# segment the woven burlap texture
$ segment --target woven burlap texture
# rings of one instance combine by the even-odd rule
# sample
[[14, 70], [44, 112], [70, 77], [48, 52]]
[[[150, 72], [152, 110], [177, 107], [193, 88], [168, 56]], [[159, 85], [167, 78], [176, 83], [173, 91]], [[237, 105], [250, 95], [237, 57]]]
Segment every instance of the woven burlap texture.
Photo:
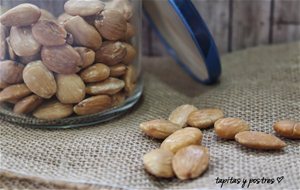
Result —
[[[148, 174], [144, 170], [141, 157], [150, 150], [159, 147], [160, 142], [144, 136], [138, 127], [140, 122], [160, 118], [166, 118], [173, 109], [182, 104], [193, 104], [200, 108], [215, 107], [223, 109], [227, 117], [239, 117], [249, 122], [252, 130], [262, 131], [273, 134], [272, 125], [278, 119], [291, 119], [300, 120], [300, 42], [290, 44], [265, 47], [258, 47], [222, 56], [223, 74], [220, 83], [209, 87], [200, 85], [191, 80], [170, 58], [144, 59], [145, 85], [144, 96], [138, 105], [129, 113], [110, 122], [96, 126], [62, 130], [56, 130], [36, 129], [18, 126], [2, 121], [0, 125], [0, 140], [1, 156], [0, 169], [2, 173], [2, 187], [13, 185], [11, 176], [24, 176], [40, 183], [38, 179], [48, 182], [55, 181], [75, 183], [93, 184], [98, 187], [111, 187], [125, 189], [164, 189], [219, 188], [221, 184], [216, 184], [215, 178], [270, 178], [284, 177], [281, 183], [267, 184], [253, 184], [249, 188], [266, 189], [300, 189], [300, 141], [284, 139], [288, 146], [282, 151], [258, 151], [245, 148], [233, 141], [225, 141], [216, 137], [213, 129], [204, 130], [203, 145], [209, 148], [211, 156], [209, 168], [205, 174], [195, 180], [181, 181], [174, 179], [158, 179]], [[241, 188], [241, 184], [225, 184], [224, 188]], [[33, 185], [28, 187], [17, 182], [14, 187], [21, 188], [37, 188]], [[10, 178], [6, 177], [9, 172]]]

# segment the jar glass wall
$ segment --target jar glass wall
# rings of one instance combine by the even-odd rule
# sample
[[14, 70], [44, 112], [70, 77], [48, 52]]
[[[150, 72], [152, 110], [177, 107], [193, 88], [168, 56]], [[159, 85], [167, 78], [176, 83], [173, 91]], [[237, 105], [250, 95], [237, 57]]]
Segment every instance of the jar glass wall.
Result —
[[110, 120], [127, 111], [138, 101], [142, 92], [141, 69], [141, 0], [89, 0], [85, 1], [77, 0], [1, 0], [1, 14], [0, 21], [1, 25], [0, 72], [0, 114], [3, 119], [16, 123], [29, 126], [56, 128], [64, 128], [90, 125]]

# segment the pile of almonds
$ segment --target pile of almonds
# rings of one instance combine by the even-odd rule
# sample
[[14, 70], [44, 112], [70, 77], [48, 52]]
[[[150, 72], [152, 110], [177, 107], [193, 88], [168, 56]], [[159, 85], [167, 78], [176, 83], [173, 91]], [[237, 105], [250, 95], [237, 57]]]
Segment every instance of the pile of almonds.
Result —
[[131, 3], [127, 0], [114, 0], [103, 2], [99, 0], [68, 0], [64, 6], [65, 12], [57, 18], [49, 12], [32, 4], [21, 4], [5, 12], [0, 18], [1, 40], [0, 61], [0, 102], [6, 102], [14, 105], [13, 111], [18, 114], [31, 114], [36, 118], [48, 120], [65, 118], [73, 114], [84, 115], [97, 113], [121, 104], [133, 93], [137, 79], [136, 70], [132, 64], [135, 59], [137, 53], [131, 42], [136, 30], [131, 22], [134, 13]]
[[[159, 149], [152, 150], [143, 157], [144, 167], [149, 173], [155, 176], [165, 178], [170, 178], [176, 176], [182, 180], [197, 178], [209, 167], [209, 149], [201, 145], [203, 135], [200, 129], [205, 129], [214, 126], [214, 130], [217, 136], [228, 141], [234, 139], [239, 143], [249, 148], [264, 150], [276, 150], [281, 149], [286, 146], [286, 143], [273, 135], [262, 132], [251, 131], [247, 122], [238, 118], [224, 118], [224, 114], [222, 110], [218, 109], [198, 109], [192, 105], [183, 105], [176, 108], [170, 115], [168, 120], [162, 119], [154, 120], [141, 123], [139, 128], [148, 136], [157, 139], [163, 140]], [[273, 128], [278, 134], [284, 137], [294, 139], [300, 139], [300, 122], [284, 120], [274, 124]]]

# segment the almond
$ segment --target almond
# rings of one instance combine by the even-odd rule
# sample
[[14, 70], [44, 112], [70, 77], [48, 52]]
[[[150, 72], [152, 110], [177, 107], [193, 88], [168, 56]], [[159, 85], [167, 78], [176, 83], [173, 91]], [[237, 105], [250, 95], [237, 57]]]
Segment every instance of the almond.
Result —
[[206, 128], [213, 126], [216, 121], [224, 117], [223, 111], [219, 109], [200, 109], [202, 110], [195, 111], [191, 113], [188, 117], [187, 124], [193, 127], [196, 127], [201, 129]]
[[281, 120], [283, 121], [279, 121], [274, 124], [273, 128], [276, 132], [277, 133], [282, 136], [287, 138], [296, 139], [300, 139], [300, 122], [298, 122], [290, 120]]
[[110, 1], [107, 3], [105, 8], [108, 9], [112, 9], [120, 12], [126, 20], [130, 20], [132, 18], [133, 14], [133, 7], [131, 2], [127, 0], [112, 0], [114, 1]]
[[59, 24], [63, 26], [64, 26], [64, 23], [68, 20], [74, 17], [66, 13], [61, 13], [63, 14], [59, 15], [58, 20], [57, 18], [58, 24]]
[[0, 102], [12, 100], [20, 99], [25, 97], [31, 94], [32, 93], [29, 89], [25, 84], [15, 84], [17, 85], [12, 85], [7, 87], [0, 92]]
[[102, 82], [95, 83], [89, 84], [86, 88], [86, 93], [92, 95], [113, 95], [119, 92], [124, 88], [125, 84], [123, 80], [120, 80], [116, 78], [108, 78], [108, 79]]
[[57, 89], [56, 81], [55, 80], [52, 72], [51, 72], [45, 67], [41, 61], [36, 61], [28, 64], [26, 66], [23, 72], [23, 78], [25, 83], [32, 92], [43, 98], [48, 99], [50, 98], [56, 93]]
[[94, 114], [105, 110], [111, 107], [112, 105], [112, 100], [109, 96], [105, 95], [101, 95], [97, 96], [93, 96], [84, 100], [74, 107], [74, 112], [78, 115], [85, 115]]
[[137, 53], [134, 47], [131, 45], [127, 43], [123, 43], [123, 44], [125, 47], [127, 51], [127, 53], [123, 60], [123, 63], [129, 65], [127, 64], [132, 64], [133, 62], [136, 57]]
[[108, 40], [115, 41], [120, 40], [125, 38], [125, 36], [127, 29], [127, 22], [126, 20], [120, 12], [113, 10], [105, 10], [96, 16], [95, 25], [95, 26], [102, 36], [103, 37]]
[[144, 122], [140, 124], [140, 129], [147, 135], [154, 138], [159, 139], [164, 139], [173, 133], [181, 128], [180, 126], [171, 122], [167, 120], [162, 119], [158, 119], [156, 120], [155, 120]]
[[85, 95], [85, 85], [81, 78], [78, 75], [74, 74], [70, 75], [66, 75], [58, 74], [56, 78], [57, 82], [57, 87], [58, 87], [56, 95], [59, 101], [64, 104], [69, 104], [78, 103], [82, 101], [84, 99]]
[[286, 143], [273, 135], [262, 132], [250, 131], [243, 131], [245, 132], [241, 132], [236, 135], [235, 136], [235, 140], [242, 145], [246, 146], [247, 147], [255, 149], [270, 150], [275, 150], [284, 148], [286, 145]]
[[118, 106], [124, 103], [126, 99], [126, 97], [125, 93], [121, 92], [118, 93], [113, 95], [112, 96], [112, 106]]
[[153, 175], [157, 177], [168, 178], [175, 176], [172, 168], [172, 163], [173, 153], [167, 150], [159, 149], [155, 149], [144, 155], [143, 158], [144, 168], [145, 166], [146, 171]]
[[135, 36], [136, 33], [135, 30], [134, 26], [130, 23], [127, 23], [127, 28], [124, 40], [127, 41], [131, 39], [131, 38]]
[[10, 85], [0, 80], [0, 89], [3, 89], [9, 86]]
[[186, 104], [187, 105], [182, 105], [178, 107], [170, 114], [169, 119], [172, 123], [178, 124], [179, 126], [184, 127], [186, 126], [187, 119], [191, 112], [195, 111], [198, 109], [195, 106]]
[[83, 66], [82, 64], [82, 68], [85, 68], [93, 64], [95, 60], [95, 52], [92, 50], [85, 47], [77, 47], [73, 48], [80, 54], [82, 60]]
[[94, 15], [101, 12], [104, 8], [104, 3], [98, 0], [70, 0], [66, 2], [64, 6], [65, 12], [71, 15], [76, 16], [76, 15], [83, 16], [87, 16]]
[[33, 116], [39, 119], [48, 120], [53, 120], [65, 118], [73, 114], [73, 106], [70, 104], [63, 104], [57, 101], [51, 101], [44, 104], [39, 107], [33, 112]]
[[125, 83], [125, 91], [126, 91], [128, 95], [132, 95], [135, 89], [136, 85], [137, 76], [136, 69], [132, 66], [134, 65], [129, 65], [127, 68], [127, 70], [124, 76], [123, 75], [123, 79]]
[[27, 64], [31, 62], [40, 60], [41, 59], [40, 54], [39, 52], [38, 54], [37, 54], [30, 56], [22, 56], [18, 57], [20, 62], [20, 63], [25, 64]]
[[174, 156], [172, 162], [172, 166], [174, 171], [176, 175], [179, 179], [184, 180], [196, 178], [200, 176], [208, 167], [209, 163], [209, 153], [208, 149], [202, 146], [196, 145], [190, 145], [179, 150]]
[[43, 101], [44, 100], [40, 97], [36, 95], [31, 95], [17, 102], [14, 107], [13, 111], [18, 114], [27, 114], [31, 112], [37, 108]]
[[180, 149], [187, 146], [192, 145], [197, 145], [201, 144], [202, 138], [202, 133], [199, 129], [190, 127], [186, 127], [188, 128], [185, 128], [178, 130], [166, 138], [162, 143], [160, 147], [163, 149], [169, 150], [174, 153], [175, 153]]
[[95, 82], [103, 81], [104, 80], [108, 78], [110, 74], [110, 68], [104, 64], [98, 63], [87, 68], [80, 73], [80, 75], [83, 80], [84, 81], [88, 83]]
[[55, 22], [50, 20], [41, 20], [32, 26], [32, 33], [36, 41], [45, 46], [55, 46], [64, 45], [66, 42], [67, 34], [66, 30]]
[[113, 77], [118, 77], [122, 76], [126, 73], [127, 67], [123, 64], [116, 64], [118, 65], [111, 66], [110, 69], [110, 76]]
[[64, 46], [44, 47], [42, 49], [41, 56], [43, 62], [49, 70], [53, 71], [60, 74], [73, 74], [77, 72], [83, 64], [81, 58], [79, 54], [74, 48], [69, 45], [62, 45]]
[[241, 119], [237, 118], [223, 118], [218, 120], [217, 120], [214, 125], [214, 129], [216, 134], [220, 137], [226, 139], [234, 139], [236, 134], [243, 131], [249, 131], [249, 126], [247, 122]]
[[22, 75], [24, 67], [23, 65], [18, 63], [14, 61], [1, 61], [0, 64], [0, 80], [8, 84], [15, 84], [19, 83], [23, 81]]
[[14, 61], [16, 61], [18, 57], [12, 48], [10, 42], [10, 38], [8, 37], [6, 38], [7, 50], [7, 57], [6, 55], [7, 59]]
[[70, 33], [71, 33], [74, 39], [75, 44], [80, 46], [84, 46], [92, 49], [95, 50], [99, 49], [102, 43], [102, 39], [100, 35], [94, 27], [90, 25], [82, 18], [78, 16], [76, 16], [67, 20], [64, 24], [66, 30]]
[[36, 6], [32, 4], [24, 3], [25, 4], [21, 4], [7, 11], [3, 14], [1, 15], [0, 20], [1, 23], [6, 26], [25, 26], [30, 25], [36, 23], [39, 19], [41, 15], [41, 13], [40, 9]]
[[28, 27], [11, 27], [9, 41], [12, 48], [16, 55], [21, 56], [29, 56], [37, 54], [40, 50], [41, 48], [41, 44], [37, 42], [33, 36], [32, 31], [30, 26], [26, 26]]
[[97, 52], [96, 50], [96, 61], [100, 63], [103, 63], [110, 66], [115, 65], [123, 61], [127, 53], [126, 47], [125, 47], [123, 43], [119, 42], [113, 42], [107, 41], [103, 43], [101, 47]]
[[39, 19], [39, 20], [43, 20], [56, 21], [56, 19], [54, 15], [48, 11], [44, 9], [40, 9], [41, 13], [41, 15]]

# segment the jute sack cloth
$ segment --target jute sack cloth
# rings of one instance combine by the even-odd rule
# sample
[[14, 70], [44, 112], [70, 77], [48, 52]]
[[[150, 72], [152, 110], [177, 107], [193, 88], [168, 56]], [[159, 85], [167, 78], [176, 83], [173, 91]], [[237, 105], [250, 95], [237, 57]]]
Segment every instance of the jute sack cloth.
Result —
[[[138, 105], [127, 114], [119, 118], [101, 125], [64, 130], [57, 130], [35, 129], [14, 125], [1, 120], [0, 129], [1, 154], [0, 171], [0, 188], [31, 189], [85, 189], [89, 188], [132, 189], [181, 189], [204, 188], [213, 189], [220, 188], [220, 184], [216, 184], [217, 177], [226, 179], [230, 177], [243, 179], [258, 178], [267, 178], [276, 180], [273, 184], [252, 184], [249, 188], [258, 189], [300, 189], [300, 141], [284, 139], [288, 146], [281, 151], [262, 151], [252, 150], [241, 146], [234, 141], [225, 141], [217, 138], [212, 129], [203, 130], [204, 136], [203, 145], [209, 148], [211, 156], [209, 170], [197, 179], [186, 181], [180, 181], [175, 178], [169, 180], [156, 178], [143, 171], [142, 156], [149, 151], [160, 146], [160, 142], [144, 136], [138, 127], [139, 123], [144, 121], [161, 118], [167, 118], [170, 112], [181, 104], [193, 104], [200, 108], [216, 107], [224, 110], [227, 117], [239, 117], [249, 122], [252, 130], [262, 131], [273, 134], [272, 125], [276, 120], [285, 119], [291, 119], [300, 120], [300, 42], [290, 44], [265, 47], [259, 47], [222, 56], [223, 68], [223, 74], [220, 83], [209, 87], [200, 85], [191, 80], [170, 58], [144, 59], [145, 83], [144, 96]], [[224, 184], [223, 188], [236, 189], [241, 188], [241, 184]], [[282, 182], [278, 183], [277, 179], [283, 176]]]

